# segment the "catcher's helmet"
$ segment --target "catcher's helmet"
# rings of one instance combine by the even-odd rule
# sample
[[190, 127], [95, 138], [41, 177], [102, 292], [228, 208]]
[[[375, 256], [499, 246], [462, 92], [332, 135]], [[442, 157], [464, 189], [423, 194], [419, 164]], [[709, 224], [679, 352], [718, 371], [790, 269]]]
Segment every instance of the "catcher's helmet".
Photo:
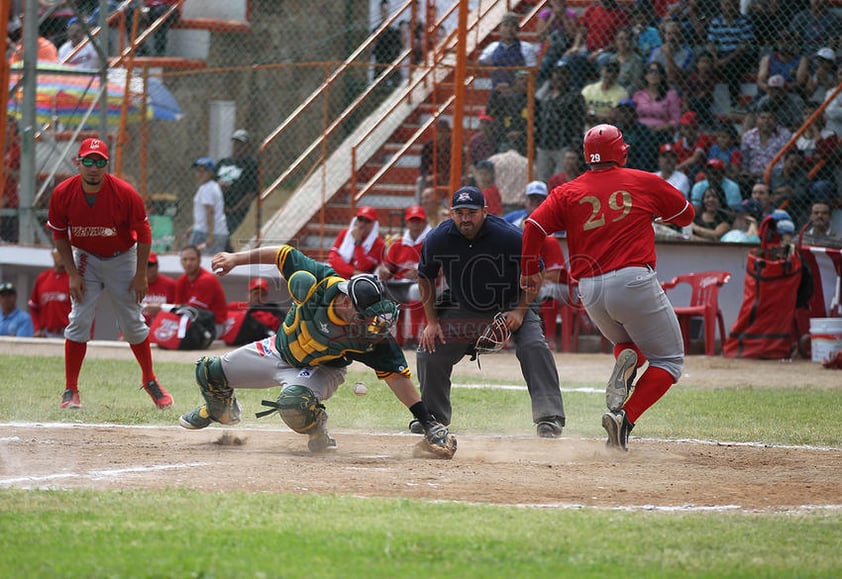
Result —
[[598, 164], [614, 162], [621, 166], [626, 165], [628, 153], [628, 146], [624, 141], [621, 131], [615, 126], [607, 124], [600, 124], [587, 131], [584, 140], [584, 153], [586, 164]]
[[354, 307], [357, 311], [361, 313], [384, 298], [383, 293], [383, 286], [377, 277], [371, 274], [359, 274], [353, 276], [348, 280], [344, 282], [340, 282], [338, 288], [342, 292], [349, 296]]

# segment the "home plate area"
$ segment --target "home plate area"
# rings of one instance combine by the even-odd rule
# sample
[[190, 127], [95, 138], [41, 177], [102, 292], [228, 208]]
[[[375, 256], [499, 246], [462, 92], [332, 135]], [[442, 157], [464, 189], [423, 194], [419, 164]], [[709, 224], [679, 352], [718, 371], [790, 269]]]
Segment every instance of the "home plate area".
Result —
[[842, 495], [842, 450], [835, 449], [635, 438], [628, 454], [606, 449], [602, 439], [506, 437], [459, 435], [459, 450], [452, 460], [412, 458], [418, 435], [335, 431], [339, 449], [327, 455], [310, 455], [304, 437], [286, 430], [213, 427], [199, 432], [186, 432], [177, 427], [45, 424], [1, 424], [0, 429], [0, 488], [67, 489], [183, 488], [209, 492], [239, 491], [334, 494], [556, 508], [603, 508], [774, 511], [839, 508]]

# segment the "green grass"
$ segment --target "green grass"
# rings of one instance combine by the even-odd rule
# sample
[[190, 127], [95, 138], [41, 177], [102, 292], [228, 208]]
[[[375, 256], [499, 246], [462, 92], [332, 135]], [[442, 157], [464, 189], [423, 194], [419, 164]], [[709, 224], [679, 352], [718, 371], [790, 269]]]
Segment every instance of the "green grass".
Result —
[[[650, 577], [826, 577], [842, 575], [837, 543], [842, 534], [842, 513], [835, 510], [789, 513], [623, 511], [585, 508], [569, 510], [430, 503], [421, 501], [273, 493], [202, 493], [176, 489], [164, 491], [30, 491], [0, 487], [0, 577], [575, 577], [635, 576]], [[693, 438], [841, 447], [837, 411], [842, 405], [840, 389], [696, 389], [689, 379], [652, 409], [635, 433], [646, 437]], [[71, 414], [57, 408], [64, 381], [62, 358], [0, 356], [0, 421], [51, 422], [74, 420], [87, 423], [170, 424], [200, 401], [190, 364], [157, 363], [158, 376], [177, 399], [173, 410], [157, 411], [140, 387], [139, 371], [134, 361], [87, 360], [82, 377], [83, 408]], [[532, 435], [528, 396], [522, 391], [454, 389], [453, 398], [459, 431]], [[362, 373], [351, 372], [347, 382], [363, 379], [371, 386], [369, 396], [359, 399], [344, 386], [329, 403], [333, 428], [385, 431], [404, 429], [410, 416], [385, 385]], [[569, 422], [565, 437], [602, 437], [598, 419], [604, 402], [601, 394], [569, 392], [564, 397]], [[278, 427], [277, 417], [254, 420], [261, 399], [275, 397], [278, 390], [240, 391], [246, 425]]]

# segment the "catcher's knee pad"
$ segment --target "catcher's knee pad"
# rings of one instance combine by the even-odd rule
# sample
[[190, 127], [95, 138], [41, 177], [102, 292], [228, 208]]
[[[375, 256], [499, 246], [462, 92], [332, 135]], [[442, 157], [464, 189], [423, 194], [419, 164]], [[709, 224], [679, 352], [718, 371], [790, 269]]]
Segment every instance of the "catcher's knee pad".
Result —
[[262, 401], [262, 405], [273, 408], [271, 410], [258, 413], [258, 417], [264, 416], [277, 411], [282, 419], [293, 431], [303, 434], [309, 434], [316, 429], [323, 428], [327, 420], [327, 414], [324, 407], [312, 390], [304, 386], [298, 385], [288, 385], [282, 389], [277, 401]]
[[233, 394], [233, 389], [229, 386], [222, 367], [221, 358], [204, 356], [196, 362], [196, 379], [202, 395], [206, 402], [208, 411], [212, 419], [225, 424], [235, 424], [239, 422], [240, 414], [239, 406]]

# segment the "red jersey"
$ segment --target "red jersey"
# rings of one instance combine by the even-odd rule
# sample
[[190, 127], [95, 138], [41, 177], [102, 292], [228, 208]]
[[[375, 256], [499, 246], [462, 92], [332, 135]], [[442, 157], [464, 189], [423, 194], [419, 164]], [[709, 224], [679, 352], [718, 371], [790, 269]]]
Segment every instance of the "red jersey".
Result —
[[613, 45], [616, 32], [628, 24], [628, 14], [622, 7], [607, 8], [597, 2], [586, 7], [582, 15], [581, 21], [587, 29], [586, 46], [588, 52], [594, 52], [600, 49], [607, 48]]
[[126, 251], [137, 243], [151, 243], [151, 230], [142, 198], [127, 182], [108, 174], [103, 177], [102, 186], [92, 205], [88, 203], [81, 182], [81, 176], [77, 175], [62, 182], [55, 188], [50, 201], [47, 226], [53, 231], [54, 239], [69, 238], [70, 244], [85, 251], [101, 257], [111, 257]]
[[392, 273], [395, 279], [404, 279], [407, 271], [413, 270], [417, 271], [418, 265], [420, 261], [420, 253], [425, 235], [419, 236], [419, 240], [414, 244], [408, 243], [408, 235], [405, 236], [391, 243], [384, 259], [384, 264]]
[[499, 216], [502, 216], [503, 212], [503, 207], [501, 193], [496, 185], [492, 185], [482, 191], [486, 202], [486, 206], [488, 213]]
[[345, 237], [350, 229], [346, 228], [339, 233], [329, 254], [328, 261], [329, 265], [342, 277], [349, 278], [354, 274], [355, 270], [366, 273], [373, 273], [376, 267], [380, 262], [385, 250], [385, 243], [382, 238], [378, 236], [374, 241], [369, 251], [366, 251], [363, 243], [354, 247], [352, 259], [349, 263], [340, 255], [339, 251]]
[[54, 269], [49, 269], [39, 274], [35, 281], [28, 303], [28, 307], [35, 331], [45, 330], [55, 334], [60, 333], [68, 324], [68, 317], [71, 310], [71, 301], [69, 291], [69, 277], [66, 271], [59, 272]]
[[540, 252], [540, 256], [544, 264], [544, 271], [555, 270], [562, 270], [560, 273], [558, 283], [568, 284], [568, 277], [566, 271], [566, 266], [561, 245], [558, 239], [553, 235], [546, 235]]
[[192, 283], [186, 274], [182, 274], [176, 282], [175, 303], [182, 305], [188, 305], [208, 310], [214, 313], [216, 324], [223, 324], [227, 317], [227, 303], [223, 288], [217, 276], [201, 267], [198, 275]]
[[537, 256], [541, 248], [541, 238], [548, 233], [566, 229], [570, 264], [570, 274], [575, 279], [595, 276], [629, 266], [656, 266], [656, 257], [654, 239], [653, 219], [660, 216], [664, 222], [683, 226], [691, 223], [695, 215], [693, 208], [681, 192], [655, 174], [628, 168], [612, 167], [604, 170], [590, 171], [553, 190], [545, 201], [535, 209], [525, 223], [522, 266], [524, 275], [531, 275], [538, 272]]
[[165, 275], [159, 274], [154, 282], [149, 282], [147, 293], [144, 299], [144, 304], [172, 304], [176, 303], [175, 299], [176, 291], [176, 280]]

